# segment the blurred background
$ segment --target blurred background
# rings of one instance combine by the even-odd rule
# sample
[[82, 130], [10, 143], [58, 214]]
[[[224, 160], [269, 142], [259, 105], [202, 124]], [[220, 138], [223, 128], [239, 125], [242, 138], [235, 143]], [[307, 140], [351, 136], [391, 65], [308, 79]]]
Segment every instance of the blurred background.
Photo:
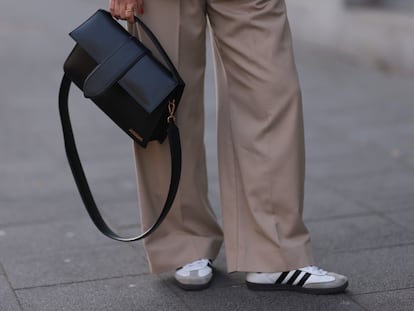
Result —
[[413, 75], [414, 71], [414, 60], [412, 56], [414, 52], [413, 30], [414, 26], [414, 2], [410, 0], [317, 0], [313, 1], [287, 0], [290, 10], [291, 18], [296, 38], [314, 44], [345, 54], [361, 61], [366, 64], [371, 64], [381, 70], [386, 70]]
[[[245, 290], [243, 274], [225, 274], [225, 259], [223, 251], [216, 262], [218, 276], [210, 291], [188, 295], [171, 285], [171, 275], [149, 276], [141, 242], [125, 244], [112, 241], [101, 235], [88, 218], [77, 192], [65, 157], [57, 104], [57, 97], [63, 63], [75, 43], [66, 35], [99, 8], [107, 8], [107, 1], [89, 0], [48, 0], [26, 1], [0, 0], [0, 310], [212, 310], [270, 310], [281, 301], [291, 310], [414, 310], [414, 121], [414, 2], [410, 0], [286, 0], [292, 28], [298, 69], [303, 92], [307, 151], [307, 174], [304, 217], [312, 234], [316, 260], [323, 268], [347, 274], [351, 281], [347, 294], [323, 299], [294, 293], [252, 293]], [[106, 217], [125, 235], [137, 232], [139, 222], [131, 141], [74, 88], [69, 101], [72, 119], [81, 157], [93, 191]], [[208, 51], [205, 100], [206, 126], [205, 133], [211, 202], [220, 220], [220, 209], [215, 140], [215, 90], [211, 55]]]

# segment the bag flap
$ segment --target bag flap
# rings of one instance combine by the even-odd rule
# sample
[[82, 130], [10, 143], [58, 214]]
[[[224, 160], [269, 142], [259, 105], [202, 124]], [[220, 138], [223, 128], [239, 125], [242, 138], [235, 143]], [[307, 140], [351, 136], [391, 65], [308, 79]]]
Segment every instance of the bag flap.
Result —
[[98, 65], [89, 75], [86, 79], [83, 86], [84, 97], [91, 98], [101, 95], [109, 88], [119, 81], [125, 74], [145, 53], [143, 49], [138, 45], [135, 38], [130, 37], [122, 44], [120, 48]]
[[117, 22], [112, 17], [109, 13], [103, 10], [99, 10], [69, 34], [97, 63], [102, 63], [107, 58], [115, 53], [115, 51], [119, 49], [131, 35]]

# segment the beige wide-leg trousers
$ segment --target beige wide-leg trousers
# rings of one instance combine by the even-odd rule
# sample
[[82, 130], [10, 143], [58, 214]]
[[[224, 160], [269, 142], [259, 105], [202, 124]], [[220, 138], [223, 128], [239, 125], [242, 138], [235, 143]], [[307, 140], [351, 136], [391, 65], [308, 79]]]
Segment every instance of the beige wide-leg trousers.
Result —
[[[291, 38], [284, 0], [146, 0], [143, 18], [161, 41], [186, 83], [185, 92], [177, 112], [177, 122], [181, 133], [183, 161], [181, 183], [174, 205], [166, 220], [155, 233], [144, 241], [151, 271], [155, 273], [174, 270], [182, 265], [201, 258], [215, 259], [224, 237], [228, 271], [276, 272], [298, 268], [312, 264], [308, 230], [302, 222], [304, 171], [304, 145], [301, 97], [297, 75], [292, 53]], [[207, 174], [205, 157], [203, 95], [207, 19], [210, 26], [215, 60], [218, 108], [218, 152], [223, 232], [218, 225], [207, 196]], [[152, 142], [147, 149], [135, 148], [142, 225], [145, 229], [154, 222], [164, 202], [170, 178], [169, 143]], [[130, 31], [137, 35], [137, 29], [130, 25]]]

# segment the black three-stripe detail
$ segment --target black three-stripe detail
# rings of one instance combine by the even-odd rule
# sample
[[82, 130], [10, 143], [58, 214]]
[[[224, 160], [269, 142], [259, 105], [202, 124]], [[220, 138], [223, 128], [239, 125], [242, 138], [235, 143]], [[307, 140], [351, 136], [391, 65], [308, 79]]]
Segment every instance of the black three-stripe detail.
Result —
[[276, 281], [275, 284], [281, 284], [285, 278], [286, 278], [289, 273], [290, 272], [283, 272]]
[[287, 283], [288, 285], [292, 285], [297, 278], [301, 273], [301, 271], [300, 270], [296, 270], [294, 274], [292, 276]]
[[311, 275], [310, 273], [306, 273], [302, 278], [298, 284], [296, 285], [302, 287], [309, 278]]

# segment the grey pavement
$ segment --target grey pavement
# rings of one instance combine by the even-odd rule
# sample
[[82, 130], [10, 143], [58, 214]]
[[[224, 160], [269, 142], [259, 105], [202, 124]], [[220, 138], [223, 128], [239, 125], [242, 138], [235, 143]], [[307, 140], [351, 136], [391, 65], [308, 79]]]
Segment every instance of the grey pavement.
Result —
[[[2, 0], [0, 7], [0, 303], [0, 311], [37, 310], [355, 310], [414, 310], [414, 79], [374, 71], [370, 68], [354, 64], [349, 60], [300, 42], [294, 42], [298, 68], [303, 91], [307, 148], [307, 170], [305, 220], [312, 234], [315, 255], [319, 266], [345, 274], [351, 279], [349, 289], [345, 294], [325, 297], [285, 292], [252, 292], [245, 289], [243, 273], [227, 274], [223, 251], [216, 262], [217, 276], [210, 289], [202, 292], [184, 292], [174, 286], [171, 273], [149, 275], [141, 242], [127, 244], [113, 241], [103, 236], [94, 228], [81, 203], [65, 158], [58, 115], [57, 96], [62, 64], [73, 44], [67, 33], [106, 2], [94, 0], [57, 1], [43, 0], [22, 3], [11, 0]], [[124, 233], [137, 232], [139, 223], [131, 142], [119, 131], [91, 104], [74, 90], [71, 101], [71, 110], [82, 159], [97, 199], [108, 219]], [[206, 83], [206, 138], [211, 202], [220, 218], [215, 140], [215, 110], [213, 73], [209, 56]]]

